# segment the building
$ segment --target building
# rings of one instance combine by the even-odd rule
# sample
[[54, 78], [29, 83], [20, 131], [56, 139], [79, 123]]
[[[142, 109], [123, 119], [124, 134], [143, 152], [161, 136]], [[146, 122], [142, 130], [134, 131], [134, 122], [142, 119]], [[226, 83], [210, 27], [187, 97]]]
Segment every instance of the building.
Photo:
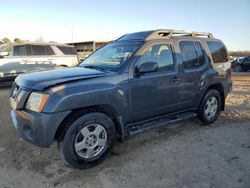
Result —
[[84, 59], [85, 58], [93, 52], [100, 48], [109, 43], [110, 42], [104, 41], [83, 41], [85, 42], [80, 42], [66, 43], [74, 46], [75, 46], [76, 50], [78, 53], [80, 59]]

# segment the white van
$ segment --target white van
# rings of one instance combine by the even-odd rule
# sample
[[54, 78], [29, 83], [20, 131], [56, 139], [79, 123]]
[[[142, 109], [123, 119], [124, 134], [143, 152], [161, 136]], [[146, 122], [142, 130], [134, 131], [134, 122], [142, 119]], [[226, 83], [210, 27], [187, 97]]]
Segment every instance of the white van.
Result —
[[79, 63], [77, 53], [74, 46], [62, 44], [54, 43], [11, 43], [9, 44], [4, 44], [0, 45], [0, 84], [4, 82], [10, 82], [14, 81], [15, 77], [20, 74], [33, 71], [37, 71], [49, 69], [61, 66], [67, 67], [71, 67], [75, 66]]

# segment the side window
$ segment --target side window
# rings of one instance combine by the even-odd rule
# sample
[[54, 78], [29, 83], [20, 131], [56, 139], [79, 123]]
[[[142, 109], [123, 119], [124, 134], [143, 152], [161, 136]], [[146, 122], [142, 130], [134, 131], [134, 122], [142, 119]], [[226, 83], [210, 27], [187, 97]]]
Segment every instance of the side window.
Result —
[[14, 54], [13, 50], [13, 46], [11, 46], [3, 50], [9, 53], [9, 56], [13, 56], [13, 52]]
[[32, 47], [30, 45], [26, 45], [26, 50], [27, 56], [32, 56]]
[[32, 51], [34, 53], [31, 53], [35, 56], [43, 56], [47, 55], [46, 52], [45, 46], [41, 45], [31, 45]]
[[140, 58], [139, 61], [139, 65], [146, 62], [154, 62], [158, 63], [158, 72], [168, 72], [173, 71], [174, 67], [174, 63], [173, 58], [172, 49], [170, 44], [158, 44], [152, 46], [148, 49], [146, 51]]
[[75, 49], [72, 47], [58, 46], [56, 47], [59, 48], [61, 52], [65, 54], [66, 55], [76, 55], [77, 54]]
[[205, 63], [205, 59], [203, 51], [201, 46], [199, 42], [185, 41], [181, 41], [179, 44], [181, 52], [182, 62], [184, 69], [193, 69], [199, 67]]
[[227, 52], [224, 45], [220, 42], [216, 41], [207, 41], [207, 44], [212, 56], [213, 61], [214, 63], [218, 63], [227, 62], [228, 61], [228, 57]]
[[13, 51], [13, 56], [26, 56], [26, 50], [24, 45], [19, 45], [21, 46], [14, 46]]
[[46, 54], [49, 55], [55, 55], [55, 54], [51, 47], [50, 46], [46, 46]]
[[204, 52], [201, 46], [200, 42], [194, 42], [196, 50], [196, 52], [198, 57], [198, 61], [200, 65], [203, 65], [205, 62], [205, 57]]
[[245, 57], [247, 58], [243, 61], [246, 63], [250, 63], [250, 57]]
[[42, 55], [55, 55], [55, 54], [51, 47], [46, 45], [47, 46], [37, 45], [26, 45], [26, 50], [27, 56], [31, 56], [35, 55], [34, 56], [40, 55], [44, 56]]

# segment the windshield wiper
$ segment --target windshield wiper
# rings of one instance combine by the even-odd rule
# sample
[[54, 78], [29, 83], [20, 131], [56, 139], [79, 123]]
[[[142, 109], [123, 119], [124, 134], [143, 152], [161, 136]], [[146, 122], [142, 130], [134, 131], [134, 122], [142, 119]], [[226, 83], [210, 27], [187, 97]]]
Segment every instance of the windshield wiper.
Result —
[[107, 70], [103, 68], [98, 66], [92, 65], [87, 65], [82, 67], [87, 68], [99, 70], [103, 71]]

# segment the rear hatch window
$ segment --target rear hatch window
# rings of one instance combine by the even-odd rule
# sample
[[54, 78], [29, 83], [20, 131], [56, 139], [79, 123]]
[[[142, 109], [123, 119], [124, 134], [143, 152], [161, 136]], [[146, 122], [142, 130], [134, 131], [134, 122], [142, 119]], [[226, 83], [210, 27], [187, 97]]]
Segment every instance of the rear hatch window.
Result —
[[208, 41], [206, 42], [211, 53], [212, 58], [214, 63], [223, 63], [228, 61], [228, 56], [226, 48], [225, 48], [224, 44], [218, 41]]

